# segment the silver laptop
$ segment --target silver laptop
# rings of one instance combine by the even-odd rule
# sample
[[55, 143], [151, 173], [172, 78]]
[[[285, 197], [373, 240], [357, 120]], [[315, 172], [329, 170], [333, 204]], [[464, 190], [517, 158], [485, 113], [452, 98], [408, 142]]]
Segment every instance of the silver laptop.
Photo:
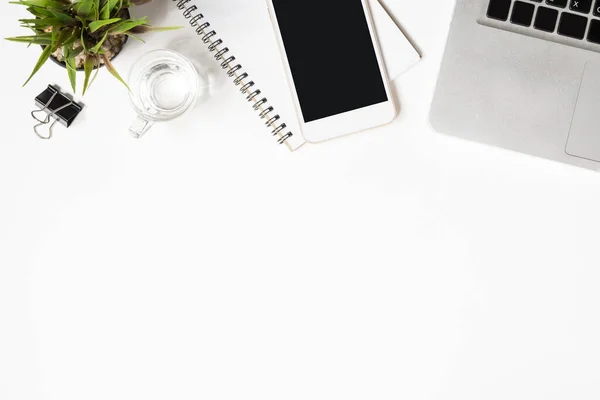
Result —
[[430, 116], [431, 123], [436, 130], [464, 138], [586, 168], [600, 170], [600, 0], [457, 0], [457, 2]]

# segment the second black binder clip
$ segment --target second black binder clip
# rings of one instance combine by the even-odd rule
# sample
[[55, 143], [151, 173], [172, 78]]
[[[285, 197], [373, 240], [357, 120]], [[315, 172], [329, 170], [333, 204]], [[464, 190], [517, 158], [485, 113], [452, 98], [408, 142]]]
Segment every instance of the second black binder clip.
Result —
[[[36, 122], [33, 128], [34, 132], [40, 139], [51, 139], [54, 127], [57, 122], [68, 128], [83, 109], [83, 105], [76, 103], [65, 95], [56, 87], [52, 85], [48, 85], [47, 89], [38, 95], [35, 99], [35, 103], [40, 109], [32, 111], [31, 115]], [[47, 127], [46, 133], [42, 133], [42, 127]], [[43, 114], [43, 119], [37, 116]]]

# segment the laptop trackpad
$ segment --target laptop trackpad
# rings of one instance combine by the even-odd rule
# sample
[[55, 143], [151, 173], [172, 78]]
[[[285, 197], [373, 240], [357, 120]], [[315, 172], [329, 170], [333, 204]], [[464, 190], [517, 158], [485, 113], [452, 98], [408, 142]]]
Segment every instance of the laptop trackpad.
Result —
[[566, 152], [570, 155], [600, 162], [600, 63], [596, 62], [589, 62], [585, 68], [571, 126], [566, 148]]

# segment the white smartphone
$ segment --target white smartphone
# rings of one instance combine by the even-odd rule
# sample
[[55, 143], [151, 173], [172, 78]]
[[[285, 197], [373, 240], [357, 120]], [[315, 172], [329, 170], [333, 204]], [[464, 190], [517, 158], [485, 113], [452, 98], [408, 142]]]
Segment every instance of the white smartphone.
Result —
[[396, 109], [372, 21], [367, 0], [266, 0], [274, 27], [304, 137], [308, 142], [319, 142], [391, 122], [396, 117]]

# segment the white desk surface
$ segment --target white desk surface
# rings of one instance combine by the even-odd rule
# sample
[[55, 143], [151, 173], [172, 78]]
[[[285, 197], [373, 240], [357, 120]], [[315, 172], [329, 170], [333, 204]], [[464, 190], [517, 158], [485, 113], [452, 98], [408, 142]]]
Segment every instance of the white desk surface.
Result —
[[[88, 106], [78, 124], [45, 142], [33, 136], [29, 114], [33, 97], [51, 82], [67, 87], [65, 74], [49, 63], [27, 88], [20, 88], [39, 52], [2, 40], [0, 175], [0, 399], [5, 400], [312, 399], [506, 400], [596, 399], [600, 398], [600, 289], [600, 176], [596, 173], [458, 140], [431, 131], [426, 120], [453, 7], [452, 1], [388, 0], [388, 7], [425, 56], [422, 62], [394, 83], [403, 111], [392, 125], [291, 153], [275, 146], [242, 99], [227, 85], [191, 116], [155, 130], [138, 142], [124, 132], [131, 116], [123, 88], [104, 72], [84, 100]], [[205, 1], [213, 16], [228, 12], [233, 26], [252, 27], [239, 5], [264, 13], [262, 0]], [[0, 3], [0, 36], [21, 34], [17, 24], [18, 7]], [[136, 44], [115, 63], [126, 74], [128, 62], [142, 53], [144, 46]]]

